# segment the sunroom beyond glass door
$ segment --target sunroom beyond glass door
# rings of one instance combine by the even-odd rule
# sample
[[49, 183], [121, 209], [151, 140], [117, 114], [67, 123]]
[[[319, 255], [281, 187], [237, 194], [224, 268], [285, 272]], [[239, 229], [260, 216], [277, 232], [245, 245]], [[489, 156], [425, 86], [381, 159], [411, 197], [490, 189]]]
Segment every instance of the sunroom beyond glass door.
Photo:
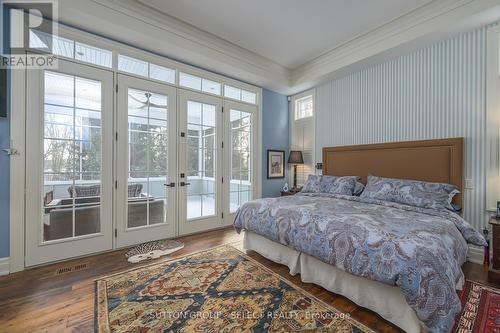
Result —
[[26, 262], [28, 266], [79, 256], [112, 248], [112, 159], [112, 104], [113, 92], [112, 74], [106, 71], [61, 60], [57, 70], [32, 70], [28, 71], [27, 132], [27, 223]]
[[222, 185], [222, 118], [221, 99], [184, 90], [179, 90], [180, 119], [179, 124], [180, 133], [179, 158], [179, 234], [187, 234], [215, 228], [222, 224], [222, 207], [221, 203]]
[[159, 239], [169, 238], [175, 236], [176, 214], [176, 146], [175, 142], [176, 124], [176, 98], [175, 89], [169, 86], [121, 75], [118, 80], [119, 91], [118, 96], [118, 106], [117, 173], [119, 177], [117, 185], [118, 212], [117, 227], [117, 243], [119, 247]]
[[225, 142], [226, 142], [224, 156], [226, 156], [224, 163], [226, 174], [224, 178], [228, 180], [225, 184], [225, 209], [228, 213], [224, 221], [225, 225], [231, 224], [234, 219], [234, 215], [239, 207], [250, 200], [254, 199], [256, 170], [257, 137], [256, 133], [257, 123], [257, 107], [243, 103], [225, 101], [224, 123], [227, 130]]

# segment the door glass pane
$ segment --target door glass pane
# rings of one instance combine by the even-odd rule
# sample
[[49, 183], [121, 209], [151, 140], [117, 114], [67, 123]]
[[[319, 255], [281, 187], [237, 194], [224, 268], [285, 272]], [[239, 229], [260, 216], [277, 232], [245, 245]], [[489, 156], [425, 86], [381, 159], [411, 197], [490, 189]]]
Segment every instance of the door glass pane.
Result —
[[167, 190], [165, 186], [167, 182], [168, 148], [168, 97], [164, 95], [136, 89], [128, 89], [128, 130], [129, 156], [127, 194], [128, 208], [128, 228], [141, 227], [161, 223], [166, 223], [167, 199]]
[[252, 183], [251, 175], [252, 165], [252, 117], [251, 113], [230, 109], [230, 120], [231, 142], [230, 141], [231, 159], [230, 202], [230, 212], [233, 213], [244, 203], [252, 199], [251, 195]]
[[187, 107], [187, 182], [190, 183], [187, 190], [187, 218], [190, 219], [216, 215], [216, 192], [215, 179], [217, 178], [216, 167], [216, 106], [188, 100]]
[[46, 71], [44, 81], [45, 85], [44, 94], [44, 126], [43, 187], [43, 240], [48, 241], [91, 234], [100, 232], [100, 219], [101, 211], [100, 207], [102, 152], [102, 138], [101, 115], [102, 107], [101, 82], [54, 72]]

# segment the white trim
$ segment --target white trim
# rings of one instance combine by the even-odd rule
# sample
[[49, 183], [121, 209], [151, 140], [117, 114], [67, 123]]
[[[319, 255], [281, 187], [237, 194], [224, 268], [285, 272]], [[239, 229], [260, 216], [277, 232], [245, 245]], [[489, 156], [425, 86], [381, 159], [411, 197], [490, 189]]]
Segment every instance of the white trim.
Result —
[[489, 211], [496, 211], [496, 203], [500, 198], [500, 170], [499, 166], [500, 156], [500, 101], [499, 97], [500, 89], [500, 70], [499, 66], [500, 56], [500, 27], [496, 26], [488, 29], [487, 34], [487, 78], [486, 107], [487, 115], [486, 128], [487, 132], [486, 163], [486, 192], [485, 209]]
[[[215, 169], [217, 177], [215, 184], [215, 215], [203, 216], [189, 219], [187, 213], [187, 201], [188, 186], [177, 186], [178, 204], [177, 208], [178, 214], [178, 235], [185, 235], [222, 227], [223, 223], [221, 212], [223, 214], [225, 203], [227, 198], [224, 194], [223, 185], [220, 180], [224, 175], [224, 171], [222, 142], [224, 141], [225, 126], [224, 126], [222, 109], [224, 101], [221, 97], [201, 93], [179, 88], [177, 91], [178, 95], [177, 99], [178, 103], [177, 112], [177, 131], [187, 133], [188, 123], [188, 101], [194, 101], [200, 103], [209, 104], [215, 106], [216, 112], [216, 149]], [[186, 139], [178, 141], [177, 151], [178, 151], [177, 167], [178, 172], [187, 173], [187, 156], [186, 152], [188, 148]], [[187, 182], [188, 176], [182, 179], [179, 176], [179, 182], [183, 181]]]
[[[119, 91], [116, 95], [118, 99], [115, 110], [115, 131], [118, 135], [118, 140], [114, 139], [115, 145], [115, 178], [118, 182], [118, 187], [115, 192], [115, 221], [114, 226], [117, 231], [115, 242], [116, 248], [121, 248], [143, 242], [175, 237], [177, 225], [171, 221], [177, 221], [177, 211], [178, 203], [176, 195], [176, 188], [164, 188], [168, 191], [167, 200], [167, 222], [130, 228], [128, 226], [128, 213], [129, 205], [127, 192], [129, 165], [129, 144], [128, 93], [128, 88], [146, 91], [167, 96], [168, 106], [167, 105], [168, 114], [167, 118], [168, 134], [168, 156], [177, 157], [177, 146], [176, 141], [178, 137], [177, 132], [177, 89], [171, 86], [142, 78], [131, 77], [123, 74], [117, 74], [117, 81]], [[168, 158], [168, 176], [167, 183], [177, 183], [177, 158]], [[135, 178], [134, 182], [141, 181]]]
[[366, 66], [393, 58], [465, 31], [489, 24], [499, 19], [500, 15], [495, 11], [488, 11], [499, 5], [498, 1], [484, 0], [444, 0], [440, 1], [432, 1], [425, 5], [395, 19], [366, 33], [362, 34], [339, 46], [296, 68], [291, 71], [291, 87], [305, 89], [343, 74], [354, 71]]
[[59, 17], [67, 24], [116, 40], [143, 48], [155, 53], [175, 58], [250, 82], [284, 94], [293, 94], [368, 64], [387, 60], [442, 39], [500, 20], [500, 12], [492, 9], [499, 5], [498, 0], [435, 0], [355, 37], [341, 45], [296, 68], [290, 69], [249, 50], [243, 48], [150, 7], [141, 0], [87, 0], [60, 4]]
[[223, 104], [224, 110], [223, 120], [224, 126], [224, 146], [223, 150], [224, 162], [224, 182], [223, 186], [224, 192], [224, 203], [223, 203], [225, 215], [222, 223], [227, 226], [233, 223], [236, 212], [231, 212], [230, 208], [231, 184], [231, 175], [232, 171], [231, 164], [231, 158], [232, 154], [231, 147], [232, 145], [231, 140], [230, 111], [232, 109], [245, 112], [252, 114], [252, 149], [251, 160], [252, 164], [251, 169], [251, 183], [247, 183], [251, 186], [252, 195], [250, 199], [254, 200], [262, 197], [261, 188], [261, 174], [262, 166], [261, 157], [262, 145], [260, 140], [261, 134], [258, 128], [262, 118], [258, 111], [258, 108], [254, 105], [249, 105], [245, 103], [227, 100]]
[[257, 96], [258, 106], [258, 116], [257, 141], [258, 139], [257, 146], [257, 155], [256, 160], [257, 166], [256, 179], [254, 183], [256, 195], [256, 199], [262, 198], [262, 187], [263, 165], [263, 135], [262, 130], [263, 118], [264, 116], [262, 111], [263, 103], [262, 88]]
[[5, 258], [0, 258], [0, 276], [2, 276], [10, 274], [10, 258], [8, 257], [3, 257]]
[[11, 155], [10, 164], [10, 272], [16, 272], [24, 269], [25, 209], [25, 129], [26, 103], [25, 96], [26, 74], [24, 70], [11, 70], [11, 94], [10, 123], [11, 147], [18, 151], [18, 155]]
[[[12, 147], [19, 151], [19, 155], [13, 155], [11, 159], [10, 226], [10, 272], [22, 271], [25, 266], [25, 212], [26, 164], [25, 160], [26, 156], [25, 148], [26, 124], [26, 70], [12, 70], [11, 91], [11, 128], [16, 130], [11, 131]], [[191, 66], [133, 47], [59, 24], [59, 35], [64, 37], [113, 51], [113, 68], [109, 69], [72, 59], [62, 58], [70, 62], [114, 72], [117, 77], [117, 54], [120, 53], [136, 57], [158, 65], [168, 67], [176, 70], [176, 88], [178, 84], [178, 74], [180, 70], [194, 73], [203, 78], [211, 79], [226, 84], [253, 92], [257, 95], [257, 105], [249, 104], [257, 108], [259, 119], [257, 132], [259, 139], [258, 148], [260, 152], [256, 159], [258, 163], [257, 170], [258, 175], [262, 175], [261, 145], [262, 111], [262, 88]], [[261, 176], [257, 176], [256, 186], [257, 193], [261, 196]], [[201, 92], [195, 92], [202, 95], [220, 99], [222, 103], [226, 99], [222, 96], [217, 97], [212, 94]], [[144, 80], [155, 81], [150, 79], [139, 77]], [[175, 230], [177, 236], [180, 230]], [[236, 72], [234, 76], [238, 76]]]
[[92, 0], [88, 1], [74, 1], [67, 5], [60, 3], [59, 16], [61, 22], [101, 35], [108, 38], [139, 47], [164, 56], [174, 57], [201, 67], [209, 68], [223, 74], [241, 78], [258, 83], [263, 79], [272, 85], [275, 90], [289, 85], [289, 73], [288, 69], [260, 55], [243, 48], [168, 15], [162, 13], [155, 9], [134, 0]]
[[[163, 84], [172, 85], [184, 89], [190, 90], [189, 88], [178, 86], [178, 77], [180, 72], [184, 72], [189, 74], [219, 82], [222, 85], [227, 84], [232, 86], [250, 91], [258, 95], [261, 94], [261, 88], [257, 86], [240, 81], [206, 70], [180, 62], [171, 59], [165, 56], [152, 53], [134, 46], [131, 46], [105, 38], [67, 26], [63, 24], [58, 24], [58, 35], [62, 37], [92, 45], [101, 48], [112, 51], [114, 60], [112, 68], [107, 68], [72, 59], [68, 59], [74, 62], [109, 70], [126, 75], [157, 82], [157, 80], [125, 72], [119, 71], [117, 67], [117, 58], [119, 54], [139, 59], [161, 66], [176, 70], [176, 82], [172, 84], [164, 82], [158, 82]], [[192, 90], [211, 96], [216, 96], [223, 97], [223, 94], [216, 95], [196, 90]]]
[[66, 60], [59, 60], [56, 72], [65, 75], [75, 76], [101, 82], [101, 123], [102, 148], [101, 175], [101, 200], [100, 219], [101, 223], [99, 233], [47, 242], [44, 241], [44, 224], [42, 224], [41, 207], [43, 207], [43, 163], [41, 163], [44, 149], [43, 142], [44, 120], [44, 87], [45, 69], [32, 69], [27, 71], [26, 88], [30, 93], [26, 95], [26, 131], [29, 135], [26, 140], [26, 164], [25, 229], [25, 266], [32, 266], [75, 257], [96, 252], [112, 250], [112, 224], [107, 221], [112, 221], [113, 214], [111, 210], [113, 194], [112, 184], [113, 168], [112, 154], [113, 140], [113, 96], [114, 92], [113, 81], [113, 75], [111, 71]]

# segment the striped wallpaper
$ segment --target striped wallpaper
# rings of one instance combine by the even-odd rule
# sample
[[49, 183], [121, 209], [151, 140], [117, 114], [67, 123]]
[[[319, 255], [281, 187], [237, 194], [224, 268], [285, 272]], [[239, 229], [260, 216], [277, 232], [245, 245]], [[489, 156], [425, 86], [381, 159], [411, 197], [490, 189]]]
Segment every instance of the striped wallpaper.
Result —
[[316, 161], [322, 161], [321, 147], [332, 146], [455, 137], [465, 137], [466, 144], [465, 178], [473, 180], [474, 188], [465, 191], [464, 217], [479, 230], [487, 224], [489, 214], [486, 210], [486, 27], [459, 36], [395, 59], [326, 83], [316, 88]]

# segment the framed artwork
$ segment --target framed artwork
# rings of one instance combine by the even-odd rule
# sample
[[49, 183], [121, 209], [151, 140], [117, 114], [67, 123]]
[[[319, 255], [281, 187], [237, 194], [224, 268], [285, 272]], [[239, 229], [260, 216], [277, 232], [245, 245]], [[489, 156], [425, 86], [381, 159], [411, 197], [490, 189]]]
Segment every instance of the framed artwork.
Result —
[[267, 179], [285, 178], [285, 151], [281, 150], [267, 150], [267, 157], [268, 161], [267, 166]]

